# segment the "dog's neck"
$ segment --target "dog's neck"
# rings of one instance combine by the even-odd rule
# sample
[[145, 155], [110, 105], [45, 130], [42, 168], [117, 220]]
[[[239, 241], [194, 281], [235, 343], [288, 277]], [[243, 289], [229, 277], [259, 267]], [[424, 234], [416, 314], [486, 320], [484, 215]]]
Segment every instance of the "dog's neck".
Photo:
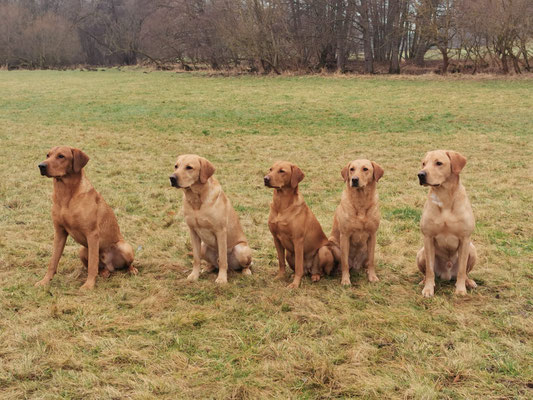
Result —
[[86, 178], [83, 170], [77, 173], [73, 172], [61, 177], [53, 177], [54, 194], [56, 201], [59, 202], [63, 199], [70, 199], [77, 193], [83, 191], [83, 188], [90, 184]]
[[298, 187], [294, 188], [290, 187], [275, 188], [273, 195], [273, 202], [272, 204], [274, 209], [279, 212], [288, 208], [299, 201], [299, 194]]
[[449, 209], [453, 208], [454, 201], [456, 196], [459, 192], [458, 188], [462, 187], [459, 176], [460, 175], [452, 174], [447, 180], [440, 185], [435, 187], [435, 186], [430, 187], [429, 196], [430, 201], [441, 208], [445, 209]]
[[184, 197], [186, 201], [190, 204], [193, 209], [200, 209], [202, 204], [204, 203], [207, 197], [210, 192], [211, 182], [212, 184], [212, 178], [210, 178], [204, 183], [197, 182], [186, 188], [183, 188], [184, 192]]
[[350, 200], [350, 204], [352, 204], [357, 212], [365, 212], [376, 204], [375, 198], [376, 194], [376, 184], [377, 183], [373, 182], [362, 188], [355, 187], [349, 186], [346, 187], [346, 192]]

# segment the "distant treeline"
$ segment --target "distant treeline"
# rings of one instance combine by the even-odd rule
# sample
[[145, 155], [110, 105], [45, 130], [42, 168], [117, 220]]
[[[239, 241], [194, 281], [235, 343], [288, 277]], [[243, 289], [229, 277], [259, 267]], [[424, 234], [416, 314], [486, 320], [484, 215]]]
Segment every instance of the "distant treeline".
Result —
[[262, 73], [292, 71], [328, 71], [373, 73], [379, 71], [398, 73], [409, 66], [424, 66], [430, 53], [442, 73], [452, 70], [473, 73], [486, 70], [518, 73], [531, 70], [533, 33], [533, 0], [197, 0], [0, 0], [0, 65], [5, 68], [59, 68], [77, 65], [130, 65], [148, 61], [162, 67], [178, 64], [183, 68], [237, 69]]

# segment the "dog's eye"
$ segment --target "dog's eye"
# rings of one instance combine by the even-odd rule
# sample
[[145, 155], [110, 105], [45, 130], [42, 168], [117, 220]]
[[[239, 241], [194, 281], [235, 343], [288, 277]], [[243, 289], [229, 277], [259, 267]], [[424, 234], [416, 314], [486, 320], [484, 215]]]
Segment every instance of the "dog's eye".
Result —
[[193, 169], [193, 167], [189, 165], [185, 167], [187, 168], [185, 169], [189, 170]]
[[174, 167], [175, 167], [176, 170], [178, 167], [177, 163]]
[[424, 161], [422, 164], [423, 168], [426, 164]]
[[46, 157], [49, 158], [49, 154], [46, 154]]
[[350, 170], [351, 172], [355, 171], [355, 168], [351, 167], [353, 168], [350, 168]]
[[281, 169], [280, 168], [279, 173], [284, 173], [285, 171]]
[[57, 157], [61, 159], [64, 158], [64, 155], [60, 154], [57, 156]]
[[368, 168], [364, 167], [363, 170], [364, 171], [368, 171]]
[[439, 166], [443, 165], [443, 163], [439, 161], [438, 162], [437, 160], [436, 165]]

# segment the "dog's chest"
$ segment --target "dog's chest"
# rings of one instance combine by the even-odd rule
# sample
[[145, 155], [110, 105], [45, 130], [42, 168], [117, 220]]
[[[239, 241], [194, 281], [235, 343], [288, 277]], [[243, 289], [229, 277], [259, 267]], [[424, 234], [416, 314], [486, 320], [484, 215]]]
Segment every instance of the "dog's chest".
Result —
[[216, 247], [216, 237], [215, 233], [216, 229], [216, 215], [210, 210], [201, 208], [198, 210], [187, 210], [185, 220], [187, 224], [200, 238], [203, 242], [212, 247]]
[[294, 229], [294, 220], [290, 218], [284, 213], [271, 213], [268, 222], [269, 228], [272, 234], [281, 242], [283, 246], [290, 251], [294, 251], [292, 242]]
[[289, 234], [293, 231], [293, 227], [294, 219], [290, 218], [290, 216], [285, 213], [277, 213], [271, 212], [268, 222], [271, 232], [276, 234], [283, 235]]
[[435, 233], [449, 235], [463, 236], [468, 226], [463, 215], [462, 214], [453, 212], [449, 209], [435, 207], [434, 211], [430, 213], [426, 213], [423, 215], [421, 224], [423, 231], [426, 231], [430, 233]]
[[283, 215], [277, 214], [271, 214], [269, 218], [269, 225], [277, 230], [281, 229], [285, 229], [289, 227], [289, 223], [288, 218], [284, 217]]
[[86, 231], [92, 228], [89, 224], [84, 223], [84, 221], [89, 221], [83, 209], [79, 207], [59, 207], [54, 210], [54, 214], [57, 223], [65, 229], [70, 236], [72, 236], [75, 241], [87, 247]]
[[379, 223], [379, 211], [374, 209], [370, 209], [365, 212], [361, 211], [357, 212], [351, 209], [347, 212], [341, 213], [338, 218], [341, 230], [347, 234], [350, 234], [354, 241], [358, 241], [357, 237], [362, 241], [366, 241], [370, 233], [374, 232], [378, 229]]

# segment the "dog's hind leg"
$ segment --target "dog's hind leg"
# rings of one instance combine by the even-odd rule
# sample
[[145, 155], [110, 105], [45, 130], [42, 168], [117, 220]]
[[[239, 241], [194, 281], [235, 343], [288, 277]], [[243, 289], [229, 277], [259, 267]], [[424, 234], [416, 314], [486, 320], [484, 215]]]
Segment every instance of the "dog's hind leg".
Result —
[[105, 265], [105, 269], [110, 272], [112, 272], [116, 269], [121, 269], [126, 268], [130, 274], [136, 275], [138, 271], [133, 265], [134, 256], [134, 252], [132, 246], [125, 241], [121, 240], [115, 244], [103, 254], [101, 256], [101, 262]]
[[247, 275], [251, 275], [252, 273], [250, 268], [252, 264], [251, 250], [249, 246], [242, 243], [238, 243], [233, 249], [229, 256], [228, 261], [230, 268], [235, 269], [242, 269], [242, 274]]
[[[467, 274], [472, 270], [477, 260], [477, 252], [475, 247], [471, 242], [470, 244], [470, 250], [468, 259], [467, 264]], [[477, 287], [477, 285], [475, 281], [467, 276], [466, 282], [465, 283], [467, 288], [472, 289]]]
[[330, 274], [334, 267], [335, 263], [335, 259], [333, 254], [331, 250], [328, 246], [323, 246], [318, 250], [317, 257], [317, 262], [313, 263], [313, 268], [311, 272], [312, 276], [312, 281], [316, 282], [316, 281], [320, 280], [322, 274]]
[[208, 263], [207, 267], [202, 269], [202, 273], [207, 272], [207, 273], [216, 271], [218, 268], [218, 254], [217, 250], [210, 248], [206, 244], [202, 242], [201, 247], [201, 258]]

